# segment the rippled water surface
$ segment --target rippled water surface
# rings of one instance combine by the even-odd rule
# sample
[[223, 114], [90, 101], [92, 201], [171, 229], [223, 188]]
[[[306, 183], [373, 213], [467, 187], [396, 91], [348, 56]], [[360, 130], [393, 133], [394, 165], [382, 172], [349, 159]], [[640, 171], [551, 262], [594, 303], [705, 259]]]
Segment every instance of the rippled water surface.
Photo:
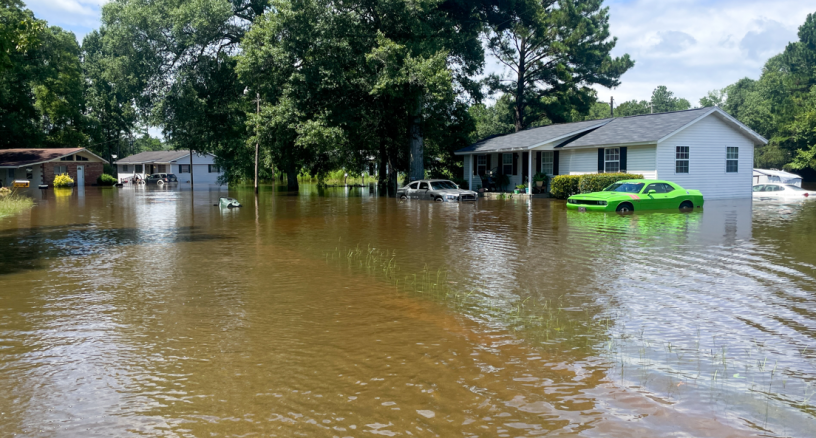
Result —
[[712, 202], [694, 213], [663, 212], [628, 215], [567, 212], [561, 200], [483, 200], [468, 205], [404, 202], [371, 196], [367, 190], [304, 188], [298, 196], [263, 191], [257, 202], [249, 191], [230, 191], [245, 207], [226, 211], [213, 206], [226, 189], [90, 189], [39, 196], [34, 210], [0, 221], [0, 436], [500, 436], [816, 436], [816, 201], [796, 204], [753, 203], [749, 200]]

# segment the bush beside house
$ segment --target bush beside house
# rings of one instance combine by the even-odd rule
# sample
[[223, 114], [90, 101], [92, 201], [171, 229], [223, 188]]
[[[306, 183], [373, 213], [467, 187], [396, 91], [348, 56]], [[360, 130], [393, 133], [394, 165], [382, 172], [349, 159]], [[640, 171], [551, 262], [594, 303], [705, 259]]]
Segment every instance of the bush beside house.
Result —
[[601, 174], [591, 174], [581, 175], [579, 186], [580, 193], [587, 193], [601, 191], [605, 188], [618, 181], [632, 179], [643, 179], [643, 175], [622, 173], [603, 173]]
[[565, 175], [553, 176], [551, 186], [551, 193], [555, 198], [564, 199], [576, 194], [600, 191], [612, 184], [618, 181], [630, 179], [642, 179], [643, 175], [636, 174], [616, 173], [607, 173], [603, 174]]
[[116, 184], [117, 183], [117, 179], [111, 175], [107, 174], [101, 174], [97, 179], [97, 184], [101, 186], [112, 186]]

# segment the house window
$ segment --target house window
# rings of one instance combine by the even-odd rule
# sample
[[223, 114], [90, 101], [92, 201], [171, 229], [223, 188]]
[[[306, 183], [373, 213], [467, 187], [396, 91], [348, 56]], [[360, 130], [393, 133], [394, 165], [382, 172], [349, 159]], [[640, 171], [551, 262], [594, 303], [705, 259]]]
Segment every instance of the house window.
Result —
[[137, 173], [143, 173], [143, 166], [142, 164], [138, 164], [134, 166], [134, 172]]
[[502, 154], [502, 162], [503, 166], [502, 173], [505, 175], [511, 175], [513, 171], [513, 154]]
[[734, 173], [738, 172], [738, 168], [739, 148], [737, 147], [727, 147], [726, 168], [726, 172], [730, 173]]
[[74, 161], [74, 156], [72, 155], [68, 156], [65, 156], [60, 158], [60, 161]]
[[477, 175], [485, 175], [487, 172], [487, 156], [485, 155], [479, 155], [476, 157], [477, 165]]
[[63, 165], [61, 166], [54, 166], [54, 175], [67, 174], [67, 166]]
[[130, 169], [129, 170], [129, 165], [120, 165], [120, 172], [124, 173], [128, 173]]
[[604, 173], [616, 173], [620, 171], [620, 148], [606, 148], [604, 152]]
[[220, 173], [220, 167], [216, 165], [215, 165], [212, 164], [208, 165], [208, 173]]
[[190, 173], [190, 166], [189, 164], [187, 165], [179, 165], [179, 173]]
[[157, 173], [165, 173], [167, 172], [166, 167], [167, 169], [167, 166], [163, 164], [161, 164], [156, 167], [158, 168]]
[[545, 151], [541, 153], [541, 172], [548, 175], [553, 175], [554, 171], [554, 152], [550, 151]]
[[9, 179], [14, 179], [15, 177], [15, 169], [8, 169], [7, 174]]
[[76, 161], [89, 161], [87, 157], [82, 156], [78, 155], [76, 155], [75, 158]]
[[685, 174], [689, 173], [689, 146], [676, 146], [676, 174], [686, 173]]

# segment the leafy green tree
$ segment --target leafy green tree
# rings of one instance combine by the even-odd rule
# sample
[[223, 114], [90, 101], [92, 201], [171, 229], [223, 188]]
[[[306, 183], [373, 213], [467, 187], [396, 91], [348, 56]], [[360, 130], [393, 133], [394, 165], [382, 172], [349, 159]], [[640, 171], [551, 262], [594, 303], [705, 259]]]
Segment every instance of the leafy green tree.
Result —
[[706, 96], [702, 97], [699, 101], [700, 107], [722, 107], [726, 100], [726, 92], [723, 88], [722, 90], [712, 90], [708, 92]]
[[81, 147], [86, 146], [89, 138], [86, 132], [86, 119], [84, 115], [84, 79], [80, 61], [80, 48], [73, 33], [64, 31], [58, 27], [50, 27], [42, 33], [40, 47], [38, 52], [41, 63], [34, 87], [35, 106], [38, 111], [40, 130], [45, 135], [43, 147]]
[[141, 88], [139, 80], [134, 80], [127, 69], [125, 60], [126, 56], [110, 44], [109, 37], [105, 29], [89, 33], [83, 40], [81, 56], [84, 76], [86, 84], [85, 93], [86, 114], [88, 118], [89, 132], [93, 141], [90, 149], [111, 161], [114, 153], [121, 152], [121, 144], [126, 137], [130, 137], [139, 119], [139, 115], [134, 102]]
[[671, 92], [665, 85], [660, 85], [653, 91], [650, 103], [654, 113], [677, 111], [681, 111], [691, 108], [690, 103], [685, 99], [675, 97], [673, 92]]
[[620, 103], [615, 109], [615, 117], [623, 117], [635, 115], [645, 114], [649, 114], [651, 111], [650, 106], [650, 102], [643, 100], [639, 101], [635, 100], [631, 100]]
[[470, 117], [474, 120], [475, 128], [470, 138], [471, 143], [496, 135], [501, 135], [514, 132], [514, 124], [512, 102], [510, 95], [504, 95], [492, 105], [476, 104], [469, 108]]
[[585, 114], [595, 101], [595, 93], [589, 86], [598, 84], [610, 88], [619, 85], [619, 77], [635, 64], [627, 55], [615, 58], [609, 56], [616, 43], [616, 38], [610, 38], [608, 8], [601, 8], [602, 0], [534, 0], [524, 4], [517, 14], [513, 16], [510, 25], [498, 24], [491, 27], [487, 48], [511, 71], [510, 77], [490, 76], [488, 83], [491, 90], [510, 94], [514, 101], [515, 131], [523, 130], [539, 121], [554, 122], [569, 121], [573, 109]]
[[131, 98], [142, 119], [162, 128], [165, 136], [174, 148], [217, 153], [233, 179], [251, 175], [246, 166], [230, 170], [232, 164], [251, 162], [252, 157], [235, 157], [248, 152], [242, 145], [247, 136], [244, 125], [250, 104], [243, 96], [243, 89], [234, 70], [238, 48], [252, 22], [264, 13], [270, 3], [266, 0], [205, 0], [190, 2], [174, 0], [113, 0], [103, 7], [101, 33], [105, 34], [104, 47], [111, 55], [109, 64], [127, 84], [126, 88], [140, 91]]

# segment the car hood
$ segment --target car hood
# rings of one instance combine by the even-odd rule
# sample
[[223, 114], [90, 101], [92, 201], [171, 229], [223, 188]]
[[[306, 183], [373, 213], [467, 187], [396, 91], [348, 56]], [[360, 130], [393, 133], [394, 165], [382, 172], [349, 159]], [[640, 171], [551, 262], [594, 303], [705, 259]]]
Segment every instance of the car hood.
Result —
[[443, 190], [439, 190], [433, 191], [441, 195], [456, 195], [469, 194], [476, 195], [476, 192], [467, 190], [459, 189], [447, 189]]
[[595, 192], [576, 195], [571, 196], [570, 199], [593, 200], [607, 200], [617, 198], [627, 198], [638, 199], [640, 195], [633, 193], [616, 192], [608, 191], [603, 191], [599, 192]]

